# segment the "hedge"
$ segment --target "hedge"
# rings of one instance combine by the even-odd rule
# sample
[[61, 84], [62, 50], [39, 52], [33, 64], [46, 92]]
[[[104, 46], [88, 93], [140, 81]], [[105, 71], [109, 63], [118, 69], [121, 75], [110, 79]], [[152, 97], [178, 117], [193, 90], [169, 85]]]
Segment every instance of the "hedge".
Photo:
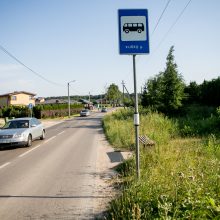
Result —
[[[68, 116], [68, 104], [51, 104], [47, 105], [37, 105], [33, 107], [33, 111], [32, 115], [37, 118], [39, 119], [44, 118], [48, 118], [61, 117]], [[9, 118], [13, 117], [17, 118], [22, 117], [27, 117], [31, 115], [30, 109], [27, 108], [29, 107], [23, 106], [8, 106], [10, 107], [6, 107], [0, 108], [0, 117], [9, 117]], [[82, 104], [72, 104], [71, 106], [70, 104], [70, 109], [71, 115], [79, 113], [84, 107]]]

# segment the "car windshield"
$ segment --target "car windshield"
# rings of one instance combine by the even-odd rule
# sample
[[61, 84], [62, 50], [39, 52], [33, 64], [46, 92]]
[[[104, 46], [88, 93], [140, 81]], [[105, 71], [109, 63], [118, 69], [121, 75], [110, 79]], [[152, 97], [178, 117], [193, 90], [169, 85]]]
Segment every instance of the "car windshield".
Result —
[[29, 121], [27, 120], [17, 120], [15, 121], [10, 121], [6, 122], [6, 124], [1, 128], [4, 129], [10, 129], [25, 128], [29, 128]]
[[81, 111], [83, 112], [88, 112], [88, 110], [86, 109], [84, 110]]

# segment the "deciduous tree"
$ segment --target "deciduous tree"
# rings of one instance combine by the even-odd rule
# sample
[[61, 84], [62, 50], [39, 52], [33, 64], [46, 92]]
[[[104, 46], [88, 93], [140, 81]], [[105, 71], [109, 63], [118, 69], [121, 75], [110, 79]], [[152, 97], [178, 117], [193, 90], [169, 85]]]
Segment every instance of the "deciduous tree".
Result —
[[121, 97], [121, 93], [117, 85], [113, 84], [111, 84], [108, 88], [107, 92], [106, 97], [113, 105], [118, 104]]

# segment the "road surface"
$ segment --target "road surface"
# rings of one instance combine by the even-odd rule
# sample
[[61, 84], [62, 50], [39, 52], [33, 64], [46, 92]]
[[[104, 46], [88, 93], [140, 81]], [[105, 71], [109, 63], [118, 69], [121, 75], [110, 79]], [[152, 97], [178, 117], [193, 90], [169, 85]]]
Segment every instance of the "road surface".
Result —
[[42, 141], [38, 140], [34, 142], [31, 148], [0, 149], [0, 219], [4, 220], [27, 219], [54, 219], [94, 219], [94, 207], [98, 200], [106, 196], [99, 194], [96, 185], [96, 181], [97, 169], [96, 165], [97, 159], [97, 153], [100, 147], [100, 138], [102, 133], [101, 120], [103, 113], [93, 113], [90, 117], [80, 118], [80, 117], [70, 120], [64, 122], [47, 129], [46, 139]]

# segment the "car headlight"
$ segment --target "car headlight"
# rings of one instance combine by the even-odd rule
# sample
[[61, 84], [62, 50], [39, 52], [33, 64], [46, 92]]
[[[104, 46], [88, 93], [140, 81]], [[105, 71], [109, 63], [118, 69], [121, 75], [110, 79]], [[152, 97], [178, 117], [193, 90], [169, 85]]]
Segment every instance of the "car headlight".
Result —
[[14, 133], [13, 138], [20, 138], [24, 136], [23, 134], [15, 134]]

